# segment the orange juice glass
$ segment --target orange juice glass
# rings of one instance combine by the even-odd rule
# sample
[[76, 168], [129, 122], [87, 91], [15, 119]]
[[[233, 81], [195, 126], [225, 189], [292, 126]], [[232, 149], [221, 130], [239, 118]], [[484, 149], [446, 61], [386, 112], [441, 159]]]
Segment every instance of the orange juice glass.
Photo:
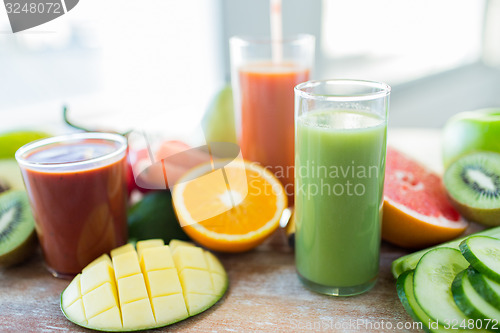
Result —
[[245, 159], [257, 162], [266, 167], [283, 183], [290, 203], [293, 203], [294, 163], [294, 87], [299, 83], [309, 80], [314, 60], [314, 50], [315, 40], [313, 36], [304, 34], [277, 41], [263, 38], [231, 37], [230, 44], [231, 72], [239, 138], [242, 154]]

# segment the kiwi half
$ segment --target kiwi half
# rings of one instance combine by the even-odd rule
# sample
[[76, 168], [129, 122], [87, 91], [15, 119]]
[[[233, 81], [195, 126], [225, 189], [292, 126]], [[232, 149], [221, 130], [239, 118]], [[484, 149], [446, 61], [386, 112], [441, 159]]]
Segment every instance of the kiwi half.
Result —
[[500, 154], [491, 152], [480, 152], [464, 156], [453, 163], [446, 171], [444, 177], [444, 183], [450, 199], [453, 204], [463, 217], [469, 220], [488, 226], [500, 226]]
[[0, 159], [0, 193], [11, 189], [18, 190], [24, 190], [24, 185], [20, 169], [16, 160], [14, 159]]
[[24, 191], [17, 191], [11, 190], [0, 194], [0, 266], [9, 266], [17, 264], [23, 261], [33, 254], [37, 244], [37, 239], [35, 233], [35, 226], [27, 195]]

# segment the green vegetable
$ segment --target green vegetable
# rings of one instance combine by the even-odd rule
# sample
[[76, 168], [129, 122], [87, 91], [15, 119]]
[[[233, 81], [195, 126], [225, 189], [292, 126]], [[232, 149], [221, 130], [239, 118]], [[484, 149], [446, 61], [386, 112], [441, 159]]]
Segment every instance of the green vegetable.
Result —
[[475, 319], [487, 319], [489, 318], [500, 322], [500, 312], [493, 306], [481, 297], [473, 287], [467, 273], [466, 269], [456, 276], [452, 285], [452, 291], [455, 302], [460, 309], [467, 317]]
[[171, 239], [190, 240], [180, 226], [174, 211], [172, 204], [172, 200], [170, 191], [166, 190], [151, 192], [145, 195], [142, 200], [137, 203], [130, 208], [128, 214], [129, 238], [131, 242], [155, 238], [159, 238], [163, 239], [165, 243], [169, 243]]
[[475, 269], [499, 284], [500, 282], [500, 240], [495, 238], [484, 236], [472, 236], [460, 243], [460, 250], [465, 258]]
[[[404, 272], [415, 269], [417, 264], [424, 254], [433, 249], [441, 247], [448, 247], [458, 249], [461, 242], [468, 237], [464, 237], [429, 248], [421, 250], [405, 256], [399, 258], [393, 261], [391, 268], [392, 274], [396, 278]], [[477, 233], [474, 235], [481, 235], [488, 236], [496, 238], [500, 238], [500, 227], [494, 227], [496, 228], [487, 229]]]
[[470, 266], [467, 271], [468, 277], [475, 290], [488, 302], [500, 310], [500, 284], [499, 284], [485, 276]]
[[413, 319], [422, 323], [422, 328], [427, 332], [436, 332], [434, 333], [449, 332], [445, 328], [437, 324], [431, 329], [429, 324], [431, 323], [432, 319], [425, 313], [417, 302], [414, 295], [414, 288], [413, 281], [414, 271], [410, 270], [400, 275], [397, 280], [397, 292], [401, 302], [408, 313]]
[[427, 252], [419, 262], [415, 270], [414, 277], [414, 292], [416, 300], [425, 313], [434, 320], [442, 323], [455, 321], [459, 323], [468, 319], [457, 306], [450, 291], [451, 285], [456, 275], [469, 266], [469, 264], [464, 258], [458, 250], [444, 247]]

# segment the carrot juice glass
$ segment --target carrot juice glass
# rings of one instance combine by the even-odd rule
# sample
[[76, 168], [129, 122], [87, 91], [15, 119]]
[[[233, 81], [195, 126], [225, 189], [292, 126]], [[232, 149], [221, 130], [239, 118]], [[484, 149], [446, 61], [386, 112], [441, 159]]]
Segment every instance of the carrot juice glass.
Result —
[[81, 133], [44, 139], [22, 146], [16, 153], [16, 158], [19, 163], [35, 220], [37, 233], [47, 267], [55, 277], [69, 278], [77, 274], [94, 259], [127, 241], [126, 200], [126, 156], [127, 140], [121, 135], [104, 133]]
[[293, 204], [294, 182], [294, 86], [309, 79], [314, 60], [314, 50], [315, 40], [313, 36], [304, 34], [278, 41], [267, 39], [236, 37], [230, 38], [230, 54], [233, 92], [241, 150], [244, 158], [259, 163], [273, 172], [282, 183], [289, 198], [289, 202]]

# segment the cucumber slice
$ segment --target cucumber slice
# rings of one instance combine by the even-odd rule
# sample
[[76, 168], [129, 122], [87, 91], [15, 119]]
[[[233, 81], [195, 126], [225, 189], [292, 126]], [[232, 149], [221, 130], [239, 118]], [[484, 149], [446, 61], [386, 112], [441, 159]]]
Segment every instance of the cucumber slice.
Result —
[[473, 236], [464, 240], [460, 245], [460, 250], [465, 258], [475, 269], [496, 282], [500, 283], [500, 240], [498, 239], [486, 236]]
[[413, 279], [414, 271], [412, 270], [403, 273], [399, 276], [396, 284], [397, 290], [398, 295], [403, 306], [408, 313], [414, 320], [422, 323], [422, 328], [427, 332], [436, 332], [434, 333], [449, 332], [438, 324], [437, 327], [430, 329], [429, 324], [432, 320], [422, 309], [417, 302], [414, 295], [414, 290]]
[[465, 315], [471, 318], [478, 319], [492, 319], [493, 321], [483, 321], [483, 327], [488, 328], [486, 325], [490, 324], [489, 326], [496, 321], [498, 323], [500, 320], [500, 311], [498, 310], [481, 297], [473, 287], [468, 277], [467, 270], [464, 270], [457, 275], [452, 284], [452, 293], [456, 304]]
[[472, 267], [467, 268], [467, 274], [470, 281], [475, 290], [488, 302], [500, 311], [500, 285], [479, 272]]
[[[401, 257], [393, 261], [391, 267], [391, 271], [396, 280], [401, 273], [411, 270], [414, 270], [422, 256], [430, 250], [442, 247], [447, 247], [459, 249], [460, 243], [468, 237], [463, 237], [458, 239], [448, 242], [429, 248], [418, 251]], [[500, 227], [494, 227], [496, 228], [486, 229], [476, 233], [473, 235], [481, 235], [488, 236], [496, 238], [500, 238]]]
[[434, 320], [442, 323], [454, 321], [458, 323], [469, 320], [460, 310], [455, 303], [451, 290], [451, 285], [456, 275], [469, 266], [469, 264], [464, 258], [458, 250], [444, 247], [431, 250], [424, 255], [419, 262], [415, 270], [414, 277], [414, 292], [416, 300], [425, 313]]

